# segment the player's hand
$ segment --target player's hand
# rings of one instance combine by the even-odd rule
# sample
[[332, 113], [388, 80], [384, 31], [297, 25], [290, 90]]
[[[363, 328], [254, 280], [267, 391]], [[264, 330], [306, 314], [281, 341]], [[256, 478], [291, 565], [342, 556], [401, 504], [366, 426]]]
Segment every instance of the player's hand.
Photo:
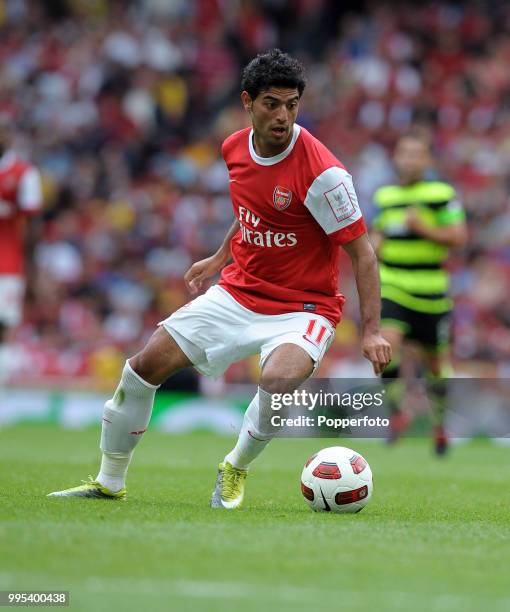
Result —
[[379, 376], [390, 362], [392, 357], [392, 351], [390, 343], [379, 334], [369, 334], [363, 337], [362, 346], [362, 350], [364, 357], [368, 359], [372, 364], [375, 374]]
[[215, 255], [199, 261], [193, 264], [184, 275], [184, 280], [188, 289], [192, 295], [196, 295], [202, 287], [204, 281], [218, 273], [222, 268], [224, 264], [223, 260], [216, 255]]

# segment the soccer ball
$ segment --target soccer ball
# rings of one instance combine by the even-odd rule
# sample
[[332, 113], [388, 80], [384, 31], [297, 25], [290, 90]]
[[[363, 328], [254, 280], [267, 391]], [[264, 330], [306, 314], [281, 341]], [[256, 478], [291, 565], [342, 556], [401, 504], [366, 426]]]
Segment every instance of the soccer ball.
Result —
[[311, 456], [306, 462], [301, 477], [301, 491], [308, 505], [315, 511], [324, 511], [338, 513], [357, 513], [368, 503], [372, 495], [373, 487], [372, 473], [369, 464], [360, 454], [353, 450], [345, 447], [336, 446], [323, 449]]

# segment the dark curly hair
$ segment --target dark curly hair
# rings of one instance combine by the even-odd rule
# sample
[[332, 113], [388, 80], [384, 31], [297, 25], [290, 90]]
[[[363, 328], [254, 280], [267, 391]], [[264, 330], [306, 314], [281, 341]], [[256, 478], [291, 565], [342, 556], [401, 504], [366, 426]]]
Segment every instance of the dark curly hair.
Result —
[[297, 89], [300, 97], [301, 97], [306, 85], [305, 72], [303, 65], [297, 60], [278, 49], [273, 49], [265, 53], [257, 55], [243, 70], [241, 84], [242, 90], [246, 90], [253, 100], [263, 91], [267, 90], [273, 86], [278, 86]]

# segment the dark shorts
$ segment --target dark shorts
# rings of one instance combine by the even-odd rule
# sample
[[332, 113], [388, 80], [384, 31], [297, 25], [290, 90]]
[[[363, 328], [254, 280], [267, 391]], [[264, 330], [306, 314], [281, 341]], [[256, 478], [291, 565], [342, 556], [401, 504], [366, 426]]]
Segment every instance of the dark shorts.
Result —
[[435, 314], [430, 314], [414, 311], [383, 297], [382, 301], [381, 320], [381, 327], [390, 326], [401, 328], [404, 333], [405, 338], [419, 342], [430, 350], [442, 350], [448, 347], [450, 336], [450, 312]]

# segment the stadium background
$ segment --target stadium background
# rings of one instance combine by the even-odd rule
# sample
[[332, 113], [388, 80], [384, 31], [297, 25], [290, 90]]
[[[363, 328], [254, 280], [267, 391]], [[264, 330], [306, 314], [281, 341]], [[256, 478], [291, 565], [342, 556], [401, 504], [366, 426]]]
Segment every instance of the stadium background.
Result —
[[[189, 299], [181, 277], [190, 263], [210, 254], [219, 245], [232, 219], [226, 171], [219, 152], [222, 139], [248, 122], [239, 100], [240, 68], [256, 53], [277, 45], [297, 55], [308, 67], [308, 83], [298, 121], [323, 141], [352, 172], [365, 216], [370, 221], [374, 213], [370, 196], [379, 185], [393, 179], [390, 154], [394, 142], [413, 122], [431, 128], [440, 176], [455, 183], [468, 214], [469, 246], [451, 257], [452, 293], [455, 299], [453, 356], [457, 373], [475, 376], [504, 376], [510, 368], [510, 213], [508, 193], [510, 170], [510, 7], [498, 2], [420, 3], [330, 2], [326, 0], [150, 0], [134, 2], [5, 0], [0, 3], [0, 114], [16, 128], [15, 146], [41, 168], [44, 185], [44, 212], [31, 232], [28, 292], [24, 323], [13, 336], [10, 351], [10, 379], [13, 386], [111, 390], [126, 357], [139, 349], [154, 329], [156, 323]], [[371, 371], [359, 351], [357, 300], [349, 264], [344, 261], [340, 287], [349, 299], [334, 343], [319, 373], [323, 376], [364, 376]], [[232, 366], [225, 377], [231, 383], [257, 380], [257, 358]], [[197, 376], [189, 370], [169, 386], [196, 390]], [[204, 392], [214, 392], [218, 386], [200, 381]]]

